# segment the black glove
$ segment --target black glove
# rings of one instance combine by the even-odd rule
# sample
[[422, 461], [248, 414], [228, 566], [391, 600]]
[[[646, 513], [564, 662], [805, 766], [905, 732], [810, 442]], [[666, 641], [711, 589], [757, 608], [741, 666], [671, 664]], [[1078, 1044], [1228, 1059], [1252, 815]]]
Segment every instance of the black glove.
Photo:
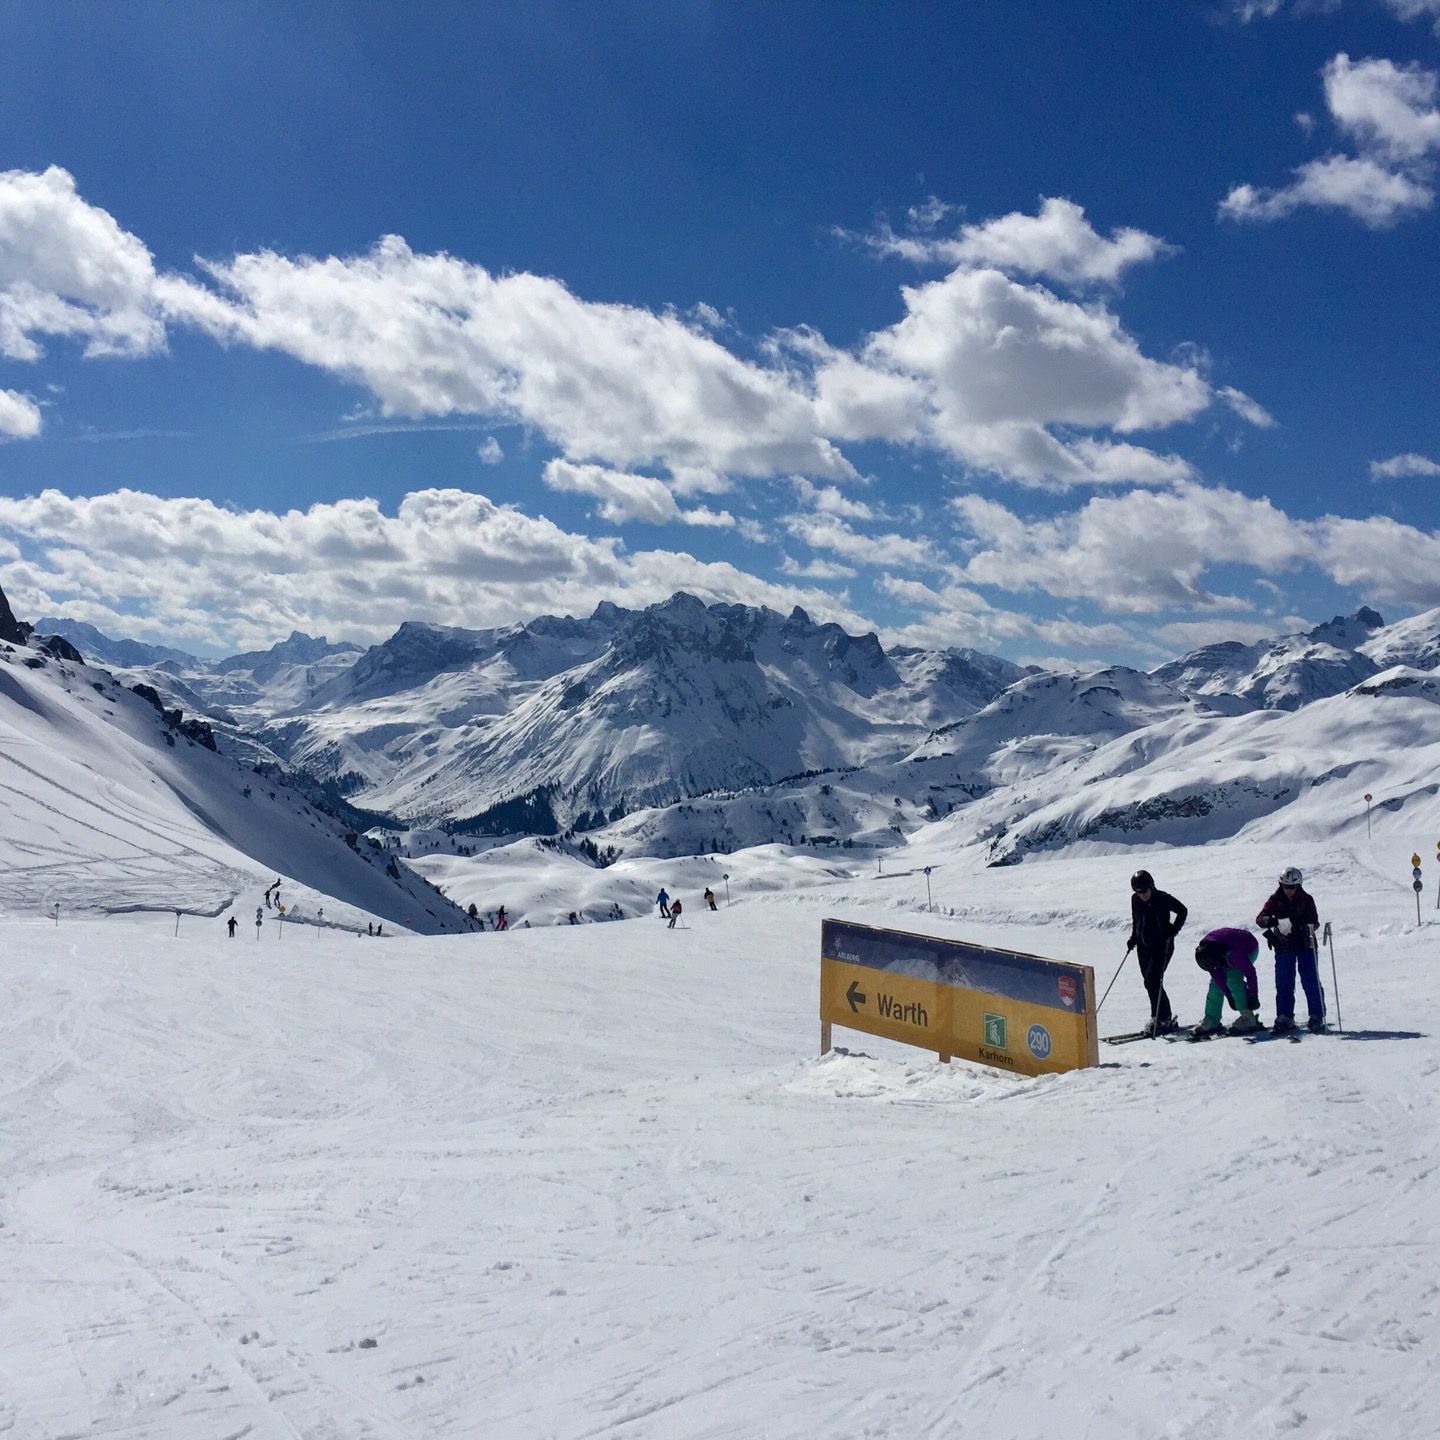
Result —
[[1132, 935], [1127, 941], [1126, 950], [1127, 954], [1136, 947], [1136, 943], [1135, 939]]

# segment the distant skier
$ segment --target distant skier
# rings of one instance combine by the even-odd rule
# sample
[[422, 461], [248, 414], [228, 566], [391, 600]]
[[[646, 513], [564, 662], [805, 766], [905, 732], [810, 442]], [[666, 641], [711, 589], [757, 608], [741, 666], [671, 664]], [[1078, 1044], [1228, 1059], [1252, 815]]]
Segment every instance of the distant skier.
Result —
[[383, 923], [376, 923], [375, 936], [378, 938], [383, 936]]
[[1277, 888], [1256, 917], [1275, 956], [1276, 1015], [1273, 1028], [1278, 1034], [1294, 1030], [1295, 982], [1297, 967], [1309, 1010], [1308, 1028], [1315, 1033], [1323, 1031], [1325, 1023], [1324, 993], [1319, 979], [1315, 937], [1319, 927], [1318, 912], [1314, 898], [1304, 889], [1302, 872], [1291, 865], [1281, 874]]
[[1210, 976], [1203, 1021], [1193, 1031], [1195, 1039], [1207, 1039], [1222, 1031], [1221, 1016], [1227, 998], [1239, 1014], [1229, 1028], [1231, 1034], [1253, 1033], [1263, 1028], [1258, 1019], [1259, 998], [1255, 962], [1259, 947], [1258, 939], [1247, 929], [1223, 927], [1208, 932], [1197, 945], [1195, 952], [1196, 964]]
[[569, 914], [568, 919], [568, 924], [572, 925], [578, 925], [580, 922], [577, 912], [572, 910]]
[[373, 938], [374, 932], [373, 922], [367, 922], [367, 935]]
[[667, 891], [662, 887], [657, 896], [657, 904], [659, 908], [659, 915], [663, 918], [668, 918], [671, 912], [669, 898]]
[[1184, 925], [1188, 912], [1186, 907], [1172, 895], [1156, 889], [1150, 872], [1141, 868], [1132, 877], [1132, 927], [1126, 950], [1135, 949], [1151, 1007], [1151, 1019], [1144, 1028], [1148, 1035], [1172, 1033], [1179, 1029], [1164, 987], [1164, 973], [1173, 954], [1175, 938]]
[[707, 886], [703, 893], [703, 898], [707, 906], [710, 911], [717, 911], [716, 897], [712, 889]]
[[506, 931], [509, 927], [509, 923], [506, 909], [502, 904], [495, 913], [495, 927], [496, 931]]
[[236, 919], [233, 914], [227, 920], [228, 937], [232, 939], [235, 937], [237, 926]]
[[678, 920], [681, 916], [683, 908], [682, 902], [677, 898], [669, 907], [669, 918], [667, 929], [674, 929]]

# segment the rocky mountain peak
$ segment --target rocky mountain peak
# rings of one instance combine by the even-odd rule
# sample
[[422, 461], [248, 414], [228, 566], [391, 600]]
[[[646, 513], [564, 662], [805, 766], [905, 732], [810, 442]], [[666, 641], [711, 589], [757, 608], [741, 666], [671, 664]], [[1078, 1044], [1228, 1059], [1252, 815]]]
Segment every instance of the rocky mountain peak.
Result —
[[1375, 631], [1384, 627], [1386, 623], [1381, 615], [1370, 607], [1362, 606], [1351, 616], [1337, 615], [1308, 632], [1306, 638], [1341, 648], [1353, 648], [1364, 642]]

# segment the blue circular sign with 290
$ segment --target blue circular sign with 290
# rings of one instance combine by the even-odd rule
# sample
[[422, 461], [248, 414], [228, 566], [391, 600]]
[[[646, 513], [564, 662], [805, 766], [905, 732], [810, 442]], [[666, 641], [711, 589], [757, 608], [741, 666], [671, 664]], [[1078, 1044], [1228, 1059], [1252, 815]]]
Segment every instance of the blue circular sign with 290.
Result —
[[1031, 1053], [1037, 1059], [1043, 1060], [1049, 1057], [1052, 1049], [1052, 1039], [1047, 1029], [1039, 1024], [1035, 1024], [1028, 1028], [1027, 1043]]

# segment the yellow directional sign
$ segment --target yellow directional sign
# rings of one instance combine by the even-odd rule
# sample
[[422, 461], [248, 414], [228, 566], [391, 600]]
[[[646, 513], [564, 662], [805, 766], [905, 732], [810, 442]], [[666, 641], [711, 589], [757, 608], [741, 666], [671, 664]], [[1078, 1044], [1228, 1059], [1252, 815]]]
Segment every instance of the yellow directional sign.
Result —
[[1098, 1064], [1093, 970], [1018, 952], [832, 920], [822, 922], [821, 989], [822, 1052], [828, 1048], [832, 1023], [936, 1051], [944, 1060], [955, 1056], [1026, 1074], [1050, 1073]]

